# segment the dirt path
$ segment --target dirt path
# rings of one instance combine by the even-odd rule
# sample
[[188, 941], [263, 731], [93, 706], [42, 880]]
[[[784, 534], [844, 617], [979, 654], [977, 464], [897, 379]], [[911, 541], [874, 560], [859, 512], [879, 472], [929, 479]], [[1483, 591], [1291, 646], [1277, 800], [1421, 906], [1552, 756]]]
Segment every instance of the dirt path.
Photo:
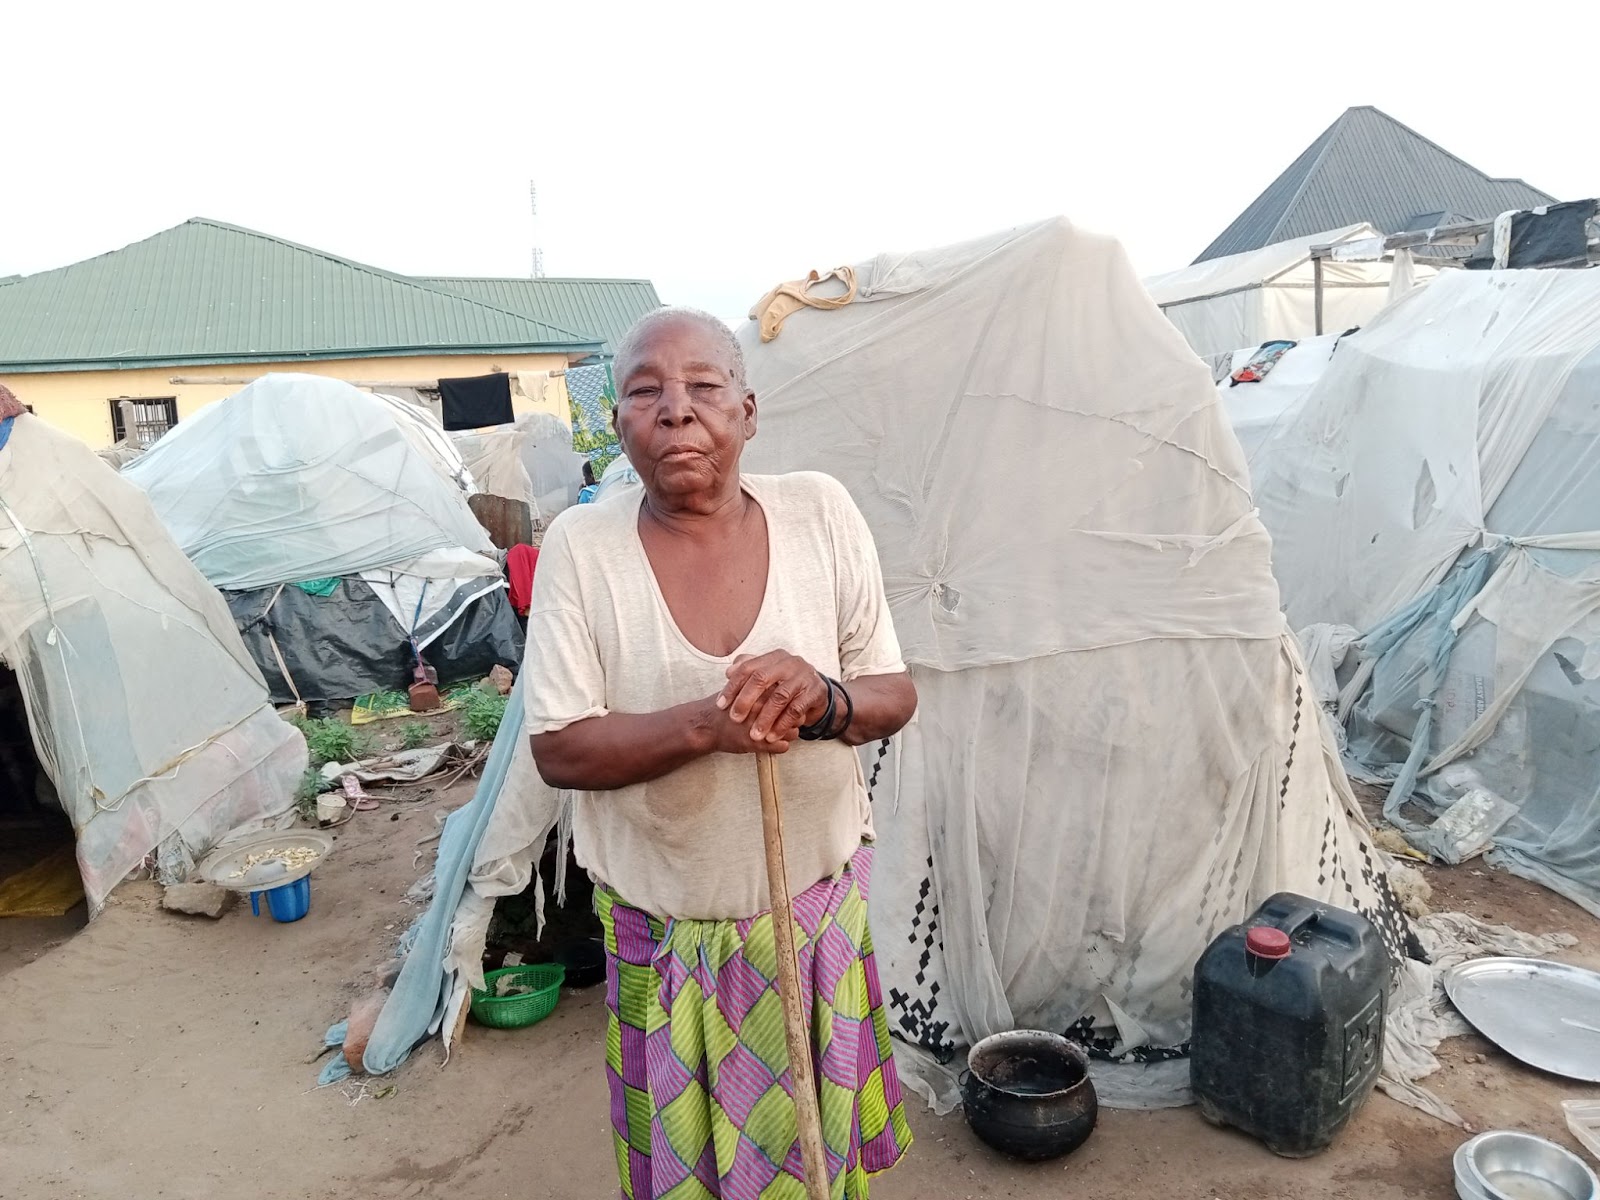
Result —
[[[610, 1199], [616, 1192], [602, 1071], [603, 1010], [598, 992], [567, 994], [554, 1016], [527, 1031], [498, 1033], [474, 1026], [447, 1067], [432, 1042], [391, 1078], [370, 1086], [313, 1090], [315, 1067], [304, 1061], [356, 992], [355, 982], [417, 913], [400, 899], [426, 865], [413, 866], [418, 840], [434, 830], [434, 814], [469, 795], [460, 789], [432, 801], [361, 814], [341, 836], [337, 853], [315, 876], [311, 914], [299, 924], [277, 925], [238, 906], [218, 923], [161, 912], [150, 886], [126, 886], [102, 918], [62, 946], [0, 978], [0, 1196], [50, 1200], [449, 1197]], [[1330, 1152], [1304, 1163], [1278, 1160], [1243, 1137], [1212, 1130], [1190, 1110], [1149, 1114], [1107, 1113], [1085, 1149], [1064, 1162], [1028, 1168], [1000, 1160], [971, 1138], [962, 1121], [912, 1111], [918, 1143], [905, 1165], [873, 1186], [874, 1200], [951, 1197], [1225, 1200], [1451, 1197], [1449, 1157], [1463, 1134], [1378, 1096]], [[1476, 1038], [1446, 1046], [1446, 1069], [1430, 1083], [1476, 1124], [1521, 1126], [1567, 1142], [1556, 1105], [1560, 1097], [1600, 1093], [1522, 1068]], [[1429, 872], [1457, 903], [1540, 932], [1564, 927], [1583, 939], [1573, 959], [1600, 966], [1600, 926], [1580, 910], [1516, 879]]]

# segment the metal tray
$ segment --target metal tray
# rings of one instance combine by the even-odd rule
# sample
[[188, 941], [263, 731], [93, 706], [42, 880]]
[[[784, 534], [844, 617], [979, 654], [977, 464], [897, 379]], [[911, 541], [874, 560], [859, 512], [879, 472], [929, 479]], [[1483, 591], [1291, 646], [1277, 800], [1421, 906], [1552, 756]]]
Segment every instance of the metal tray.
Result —
[[[257, 891], [288, 885], [310, 874], [333, 849], [335, 841], [327, 834], [319, 831], [291, 830], [257, 836], [217, 851], [200, 865], [197, 873], [206, 881], [237, 891]], [[244, 864], [252, 853], [290, 848], [310, 850], [317, 856], [300, 867], [291, 869], [282, 860], [268, 860], [244, 870]]]
[[1485, 958], [1460, 965], [1447, 974], [1444, 985], [1453, 1004], [1476, 1029], [1506, 1052], [1536, 1068], [1578, 1080], [1600, 1083], [1600, 974], [1557, 962], [1524, 958]]

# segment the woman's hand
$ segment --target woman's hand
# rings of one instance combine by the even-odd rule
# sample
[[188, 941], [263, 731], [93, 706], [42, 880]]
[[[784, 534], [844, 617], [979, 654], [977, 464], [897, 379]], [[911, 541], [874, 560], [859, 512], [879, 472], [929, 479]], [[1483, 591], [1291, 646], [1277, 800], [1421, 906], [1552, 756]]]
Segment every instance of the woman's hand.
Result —
[[716, 705], [743, 734], [748, 743], [743, 749], [778, 753], [796, 739], [800, 728], [822, 719], [829, 702], [829, 686], [818, 671], [802, 658], [781, 650], [758, 656], [740, 656], [727, 670], [728, 683], [716, 699]]

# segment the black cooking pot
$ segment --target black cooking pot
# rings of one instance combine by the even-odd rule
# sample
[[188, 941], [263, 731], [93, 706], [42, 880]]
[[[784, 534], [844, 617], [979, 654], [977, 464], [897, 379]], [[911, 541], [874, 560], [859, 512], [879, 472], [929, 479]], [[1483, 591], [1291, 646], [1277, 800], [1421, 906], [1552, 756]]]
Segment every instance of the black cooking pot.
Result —
[[604, 948], [598, 940], [588, 939], [580, 939], [564, 943], [555, 953], [555, 960], [565, 967], [564, 986], [570, 989], [582, 989], [604, 982], [606, 970]]
[[1018, 1159], [1037, 1161], [1063, 1156], [1079, 1147], [1091, 1134], [1097, 1119], [1098, 1099], [1088, 1072], [1088, 1058], [1081, 1047], [1052, 1032], [1019, 1030], [989, 1036], [971, 1049], [961, 1083], [965, 1115], [976, 1136], [994, 1149]]

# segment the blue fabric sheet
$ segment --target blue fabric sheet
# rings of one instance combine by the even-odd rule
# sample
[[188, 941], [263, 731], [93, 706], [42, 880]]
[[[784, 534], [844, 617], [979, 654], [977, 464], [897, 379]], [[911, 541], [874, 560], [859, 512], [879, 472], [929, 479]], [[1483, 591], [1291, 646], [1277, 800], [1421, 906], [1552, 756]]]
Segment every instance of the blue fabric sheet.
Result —
[[[518, 678], [508, 700], [501, 725], [485, 762], [484, 771], [472, 800], [449, 816], [442, 831], [436, 863], [434, 896], [427, 911], [410, 932], [411, 946], [394, 987], [378, 1019], [364, 1054], [362, 1066], [367, 1074], [382, 1075], [398, 1067], [429, 1035], [436, 1021], [441, 1019], [452, 988], [444, 964], [451, 926], [469, 880], [477, 849], [493, 812], [512, 761], [518, 737], [525, 736], [522, 677]], [[341, 1051], [322, 1070], [318, 1085], [326, 1085], [350, 1076], [352, 1070]], [[328, 1045], [342, 1045], [345, 1031], [343, 1022], [328, 1030]]]
[[1488, 552], [1479, 551], [1463, 561], [1445, 581], [1404, 608], [1362, 639], [1368, 653], [1379, 660], [1419, 633], [1424, 640], [1427, 667], [1421, 686], [1418, 722], [1410, 739], [1410, 749], [1384, 804], [1384, 818], [1398, 828], [1419, 835], [1424, 828], [1406, 819], [1399, 810], [1412, 796], [1421, 769], [1430, 751], [1437, 695], [1458, 636], [1452, 624], [1456, 615], [1483, 587], [1491, 574], [1494, 560]]

